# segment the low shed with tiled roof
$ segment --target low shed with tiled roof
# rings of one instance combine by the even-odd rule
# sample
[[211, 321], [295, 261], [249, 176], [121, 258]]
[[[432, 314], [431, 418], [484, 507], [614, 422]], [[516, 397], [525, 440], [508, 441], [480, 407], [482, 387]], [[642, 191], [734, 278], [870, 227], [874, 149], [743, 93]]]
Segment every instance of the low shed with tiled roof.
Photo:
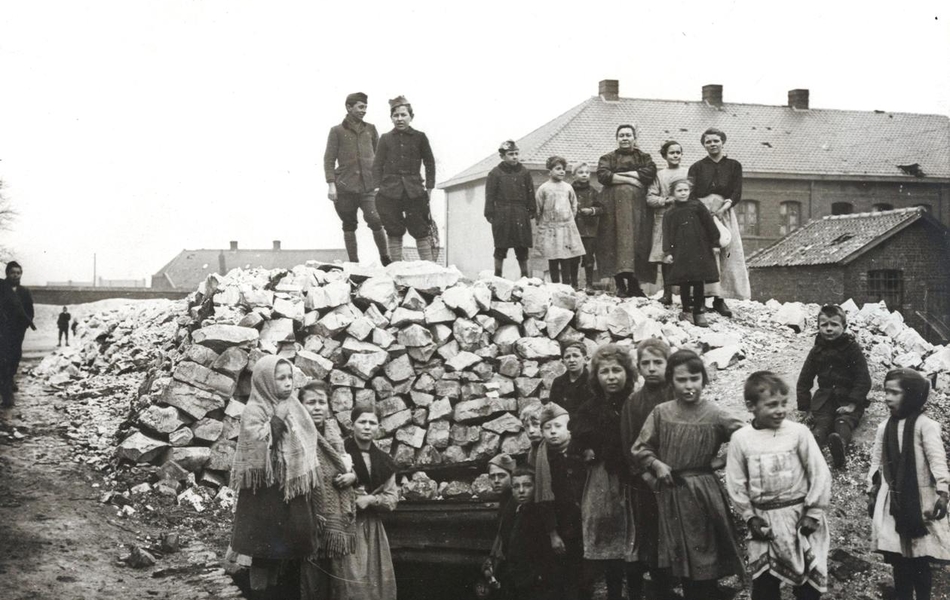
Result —
[[[587, 162], [595, 165], [600, 156], [614, 150], [616, 125], [629, 122], [637, 125], [639, 148], [651, 154], [659, 167], [666, 166], [658, 151], [665, 140], [676, 139], [684, 147], [684, 167], [706, 156], [699, 137], [706, 128], [715, 127], [727, 132], [726, 153], [744, 164], [743, 201], [738, 207], [747, 254], [765, 247], [811, 220], [832, 214], [924, 206], [940, 221], [950, 226], [950, 118], [938, 115], [820, 109], [810, 108], [807, 90], [790, 90], [787, 105], [740, 104], [723, 102], [722, 86], [704, 86], [702, 101], [685, 101], [621, 98], [615, 80], [600, 81], [599, 93], [517, 140], [522, 160], [540, 185], [546, 178], [545, 161], [551, 155], [563, 155], [573, 164]], [[439, 185], [446, 193], [447, 216], [446, 247], [449, 262], [470, 275], [491, 267], [491, 253], [475, 250], [492, 246], [490, 227], [483, 217], [484, 186], [488, 171], [500, 161], [496, 152]]]
[[850, 298], [859, 304], [884, 300], [890, 309], [900, 311], [906, 322], [933, 341], [943, 342], [950, 336], [950, 230], [921, 207], [826, 217], [811, 222], [751, 257], [748, 262], [753, 299], [763, 301], [771, 300], [819, 303], [840, 303]]

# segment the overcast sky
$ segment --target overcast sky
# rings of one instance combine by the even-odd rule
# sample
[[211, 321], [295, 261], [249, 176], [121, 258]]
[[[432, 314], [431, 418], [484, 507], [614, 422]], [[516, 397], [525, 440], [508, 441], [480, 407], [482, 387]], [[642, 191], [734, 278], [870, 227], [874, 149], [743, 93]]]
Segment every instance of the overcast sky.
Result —
[[[343, 247], [339, 222], [327, 197], [321, 161], [328, 129], [343, 118], [345, 94], [360, 90], [370, 95], [368, 119], [383, 132], [391, 129], [386, 100], [404, 93], [415, 107], [415, 127], [430, 135], [441, 182], [494, 151], [503, 139], [524, 135], [596, 93], [599, 79], [620, 79], [621, 96], [697, 100], [703, 83], [723, 84], [725, 101], [784, 105], [789, 88], [810, 88], [812, 107], [950, 114], [950, 12], [945, 1], [863, 2], [796, 1], [779, 3], [754, 0], [707, 2], [346, 2], [335, 3], [220, 0], [0, 1], [0, 172], [5, 194], [20, 213], [12, 231], [0, 234], [25, 268], [25, 283], [91, 279], [94, 253], [101, 277], [146, 279], [183, 248], [220, 248], [237, 239], [244, 248], [263, 248], [280, 238], [285, 248]], [[361, 224], [363, 259], [374, 257], [371, 241]]]

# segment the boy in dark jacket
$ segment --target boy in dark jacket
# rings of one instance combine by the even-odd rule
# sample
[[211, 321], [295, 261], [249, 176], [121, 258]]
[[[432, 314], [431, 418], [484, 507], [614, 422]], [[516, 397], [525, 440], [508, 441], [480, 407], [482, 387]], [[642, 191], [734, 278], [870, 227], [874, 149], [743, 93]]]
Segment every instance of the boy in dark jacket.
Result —
[[[582, 257], [585, 274], [586, 286], [588, 293], [593, 293], [594, 269], [596, 258], [596, 250], [600, 217], [604, 209], [597, 190], [590, 185], [591, 168], [587, 163], [581, 163], [573, 168], [573, 181], [572, 185], [577, 198], [578, 211], [575, 221], [583, 242], [586, 254]], [[571, 265], [572, 270], [577, 270], [577, 262]], [[576, 281], [576, 276], [571, 280]]]
[[63, 337], [65, 334], [66, 342], [66, 346], [69, 346], [69, 328], [71, 317], [67, 307], [65, 305], [62, 311], [59, 315], [57, 320], [58, 332], [58, 342], [57, 346], [61, 346]]
[[586, 581], [583, 571], [583, 540], [580, 502], [586, 478], [586, 468], [579, 456], [568, 453], [571, 437], [569, 427], [570, 415], [561, 405], [552, 402], [543, 407], [540, 417], [543, 439], [539, 448], [536, 466], [536, 500], [540, 506], [545, 534], [549, 546], [555, 552], [559, 572], [564, 573], [564, 597], [569, 599], [578, 598], [590, 598], [592, 593], [591, 582]]
[[[847, 318], [845, 311], [839, 305], [826, 305], [820, 309], [818, 317], [818, 333], [815, 344], [806, 359], [797, 382], [797, 401], [799, 410], [810, 412], [813, 418], [812, 432], [820, 446], [828, 445], [835, 467], [844, 466], [847, 447], [866, 407], [871, 382], [867, 363], [860, 346], [853, 336], [846, 332]], [[818, 380], [818, 388], [813, 397], [811, 390], [816, 376]]]
[[503, 263], [508, 254], [509, 248], [513, 248], [522, 278], [528, 276], [528, 250], [533, 246], [531, 220], [536, 217], [537, 206], [531, 173], [520, 162], [519, 149], [514, 141], [508, 140], [500, 145], [498, 151], [502, 161], [489, 172], [486, 183], [484, 216], [491, 225], [494, 244], [494, 275], [502, 277]]

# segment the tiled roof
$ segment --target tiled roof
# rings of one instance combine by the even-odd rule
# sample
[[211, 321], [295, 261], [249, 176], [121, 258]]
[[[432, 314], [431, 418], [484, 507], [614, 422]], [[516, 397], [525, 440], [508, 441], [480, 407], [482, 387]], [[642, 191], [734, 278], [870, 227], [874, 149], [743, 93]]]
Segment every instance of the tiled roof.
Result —
[[283, 249], [279, 250], [263, 249], [259, 250], [251, 249], [199, 249], [197, 250], [183, 250], [153, 276], [153, 288], [155, 279], [166, 279], [169, 285], [178, 289], [194, 289], [208, 274], [220, 272], [220, 258], [224, 257], [224, 272], [240, 267], [262, 267], [266, 269], [289, 268], [303, 264], [310, 260], [325, 262], [344, 261], [348, 259], [345, 249]]
[[888, 211], [832, 216], [813, 221], [783, 238], [774, 244], [751, 257], [748, 262], [748, 268], [803, 266], [846, 263], [925, 216], [927, 210], [917, 207]]
[[[562, 155], [574, 164], [583, 161], [596, 164], [599, 157], [615, 148], [615, 131], [618, 124], [633, 123], [638, 127], [639, 147], [652, 155], [658, 164], [663, 164], [658, 149], [667, 139], [675, 139], [684, 145], [684, 164], [691, 164], [706, 155], [699, 142], [700, 134], [709, 127], [719, 128], [727, 133], [726, 153], [741, 162], [746, 173], [815, 176], [886, 177], [914, 180], [897, 166], [918, 163], [925, 176], [931, 178], [950, 178], [950, 118], [938, 115], [821, 109], [795, 109], [783, 106], [726, 103], [721, 109], [702, 102], [622, 98], [615, 102], [592, 97], [518, 140], [522, 162], [531, 167], [542, 166], [549, 156]], [[444, 189], [483, 177], [499, 160], [496, 152], [441, 184]]]

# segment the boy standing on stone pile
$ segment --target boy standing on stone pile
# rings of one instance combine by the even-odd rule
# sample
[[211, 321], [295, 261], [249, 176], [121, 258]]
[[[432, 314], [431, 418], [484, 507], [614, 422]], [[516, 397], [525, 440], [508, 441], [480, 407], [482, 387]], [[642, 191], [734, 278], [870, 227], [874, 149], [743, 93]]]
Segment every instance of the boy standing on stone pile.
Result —
[[[820, 309], [818, 317], [818, 334], [813, 348], [806, 359], [797, 382], [797, 402], [799, 410], [808, 411], [813, 418], [812, 432], [820, 446], [828, 445], [835, 467], [842, 467], [845, 462], [846, 449], [864, 412], [871, 383], [868, 367], [862, 350], [854, 336], [846, 332], [847, 318], [845, 311], [839, 305], [825, 305]], [[818, 390], [812, 396], [811, 389], [816, 376], [818, 380]]]
[[325, 174], [328, 185], [328, 198], [334, 202], [335, 209], [342, 222], [345, 246], [350, 262], [359, 262], [356, 233], [357, 227], [357, 211], [362, 209], [364, 221], [372, 231], [381, 261], [384, 266], [390, 262], [386, 236], [376, 207], [375, 186], [373, 172], [373, 163], [379, 139], [375, 126], [363, 120], [367, 109], [367, 94], [359, 92], [347, 95], [345, 102], [347, 115], [341, 124], [331, 128], [324, 157]]
[[489, 172], [486, 183], [484, 216], [491, 225], [494, 244], [494, 275], [502, 277], [503, 264], [509, 250], [513, 248], [522, 278], [528, 276], [528, 251], [533, 246], [531, 224], [531, 219], [535, 218], [537, 211], [533, 181], [528, 170], [520, 164], [519, 149], [514, 141], [508, 139], [499, 146], [498, 151], [502, 161]]

